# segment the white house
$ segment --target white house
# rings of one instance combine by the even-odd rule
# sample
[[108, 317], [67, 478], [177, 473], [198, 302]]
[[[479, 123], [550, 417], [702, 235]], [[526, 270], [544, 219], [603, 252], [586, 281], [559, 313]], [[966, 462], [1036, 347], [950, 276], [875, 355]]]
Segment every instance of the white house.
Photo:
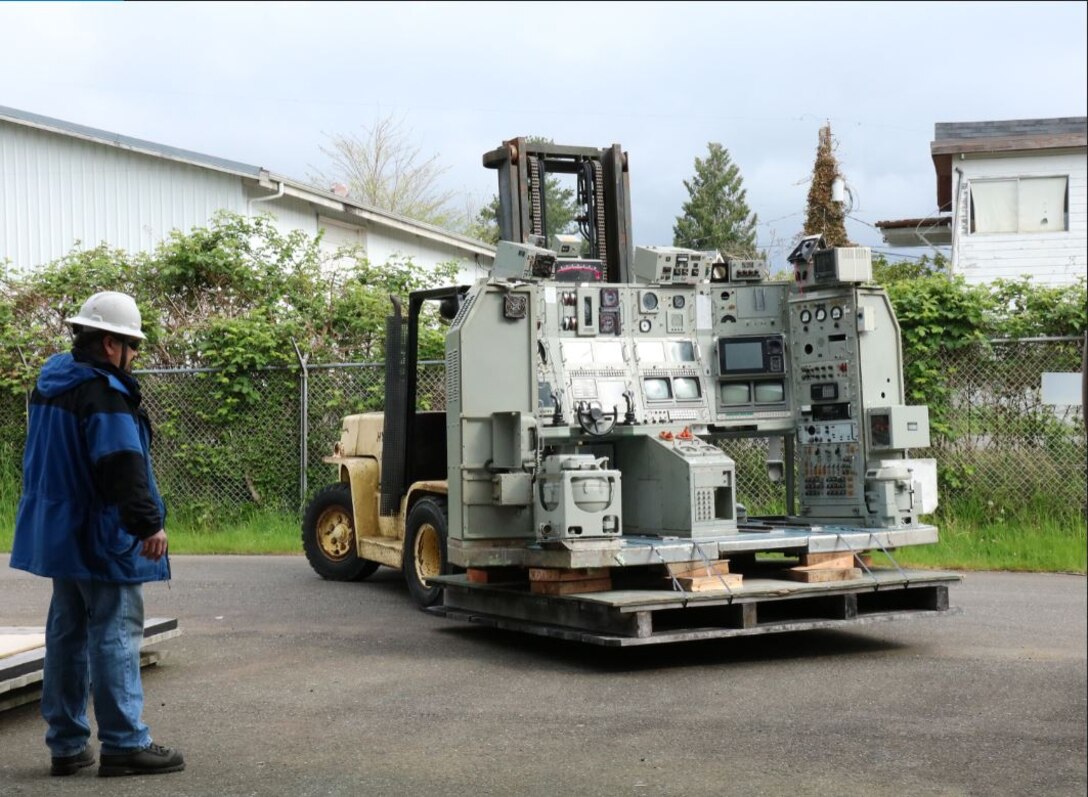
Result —
[[343, 196], [274, 173], [259, 167], [180, 149], [0, 106], [0, 264], [6, 259], [20, 268], [33, 268], [69, 253], [77, 241], [88, 247], [103, 243], [129, 251], [150, 251], [174, 229], [185, 230], [206, 225], [221, 208], [247, 216], [269, 211], [283, 231], [325, 232], [322, 244], [331, 250], [345, 244], [361, 244], [372, 263], [382, 264], [392, 257], [410, 257], [419, 265], [458, 262], [460, 282], [470, 283], [490, 269], [495, 249], [488, 244], [415, 220], [359, 204]]
[[876, 222], [888, 244], [895, 247], [951, 245], [951, 269], [973, 283], [1030, 275], [1037, 284], [1068, 284], [1088, 273], [1088, 117], [1061, 118], [936, 124], [931, 150], [937, 178], [937, 205], [943, 215], [929, 218]]

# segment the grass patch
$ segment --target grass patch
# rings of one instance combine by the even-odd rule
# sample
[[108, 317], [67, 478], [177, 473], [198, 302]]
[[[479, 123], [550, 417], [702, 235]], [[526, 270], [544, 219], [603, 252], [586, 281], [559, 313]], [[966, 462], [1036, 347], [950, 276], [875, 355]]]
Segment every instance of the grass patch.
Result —
[[168, 520], [167, 531], [171, 552], [177, 554], [298, 554], [302, 553], [301, 538], [301, 524], [299, 518], [293, 514], [268, 510], [255, 510], [228, 518], [222, 525], [211, 525], [205, 517], [191, 519], [184, 516]]
[[0, 445], [0, 551], [8, 552], [11, 548], [15, 522], [15, 518], [21, 487], [20, 469], [21, 453], [21, 447], [17, 450], [13, 447]]
[[[205, 523], [182, 520], [168, 521], [167, 528], [170, 550], [174, 554], [247, 554], [256, 555], [279, 554], [302, 554], [300, 522], [294, 515], [269, 511], [254, 511], [244, 518], [235, 519], [219, 528], [210, 528]], [[10, 552], [14, 527], [14, 506], [0, 506], [0, 552]]]
[[893, 553], [899, 564], [913, 567], [964, 570], [995, 570], [1037, 572], [1087, 573], [1088, 546], [1084, 522], [1077, 525], [1064, 520], [1041, 519], [1029, 522], [1020, 521], [980, 522], [976, 518], [944, 517], [938, 524], [941, 538], [936, 545], [904, 547]]

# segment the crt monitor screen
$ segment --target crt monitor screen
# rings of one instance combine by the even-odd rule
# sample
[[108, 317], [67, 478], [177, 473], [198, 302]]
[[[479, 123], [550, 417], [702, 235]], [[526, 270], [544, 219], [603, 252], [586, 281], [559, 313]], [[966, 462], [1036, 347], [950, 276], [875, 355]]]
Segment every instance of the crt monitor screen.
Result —
[[756, 403], [779, 403], [785, 401], [785, 393], [784, 382], [780, 381], [769, 381], [767, 382], [756, 382], [754, 389]]
[[722, 340], [719, 344], [720, 373], [724, 374], [760, 372], [764, 370], [763, 347], [763, 340], [747, 341], [730, 341]]
[[658, 401], [672, 399], [672, 394], [668, 378], [647, 378], [643, 380], [644, 395], [648, 401]]
[[751, 401], [751, 395], [749, 383], [743, 383], [741, 384], [724, 384], [720, 386], [721, 403], [726, 406], [748, 405]]
[[677, 377], [673, 379], [673, 385], [675, 398], [679, 400], [691, 400], [701, 398], [701, 392], [698, 378], [688, 377]]

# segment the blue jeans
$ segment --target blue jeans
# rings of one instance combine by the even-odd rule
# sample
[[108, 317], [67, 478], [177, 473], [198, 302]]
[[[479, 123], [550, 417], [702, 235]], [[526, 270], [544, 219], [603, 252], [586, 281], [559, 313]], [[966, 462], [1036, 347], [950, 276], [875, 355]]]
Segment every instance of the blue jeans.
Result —
[[102, 754], [118, 754], [145, 748], [150, 742], [148, 727], [142, 723], [143, 696], [140, 671], [140, 644], [143, 636], [144, 614], [142, 584], [120, 584], [104, 582], [54, 579], [46, 630], [46, 651], [41, 706], [43, 716], [49, 726], [45, 742], [54, 757], [76, 755], [85, 748], [91, 736], [87, 714], [88, 692], [92, 693]]

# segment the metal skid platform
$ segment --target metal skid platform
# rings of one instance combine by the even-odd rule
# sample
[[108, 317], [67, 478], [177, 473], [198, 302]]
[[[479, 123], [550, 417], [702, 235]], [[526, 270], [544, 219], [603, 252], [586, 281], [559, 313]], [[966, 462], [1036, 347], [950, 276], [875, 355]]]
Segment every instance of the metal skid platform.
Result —
[[938, 539], [938, 528], [925, 524], [899, 528], [871, 529], [843, 526], [802, 525], [796, 522], [784, 520], [742, 524], [736, 533], [698, 539], [675, 537], [624, 536], [600, 541], [581, 541], [569, 548], [516, 541], [474, 541], [449, 540], [450, 561], [464, 567], [494, 567], [509, 566], [563, 568], [620, 567], [661, 564], [668, 562], [714, 560], [758, 552], [813, 553], [885, 551], [905, 546], [936, 543]]
[[532, 594], [525, 584], [483, 584], [470, 582], [463, 574], [432, 579], [444, 585], [444, 605], [429, 609], [434, 614], [504, 629], [610, 647], [635, 646], [794, 631], [837, 628], [875, 622], [955, 614], [959, 611], [949, 608], [948, 585], [962, 580], [959, 574], [946, 572], [870, 569], [859, 579], [826, 583], [799, 583], [773, 573], [745, 575], [743, 586], [707, 592], [691, 593], [660, 589], [617, 589], [612, 591], [559, 596]]

